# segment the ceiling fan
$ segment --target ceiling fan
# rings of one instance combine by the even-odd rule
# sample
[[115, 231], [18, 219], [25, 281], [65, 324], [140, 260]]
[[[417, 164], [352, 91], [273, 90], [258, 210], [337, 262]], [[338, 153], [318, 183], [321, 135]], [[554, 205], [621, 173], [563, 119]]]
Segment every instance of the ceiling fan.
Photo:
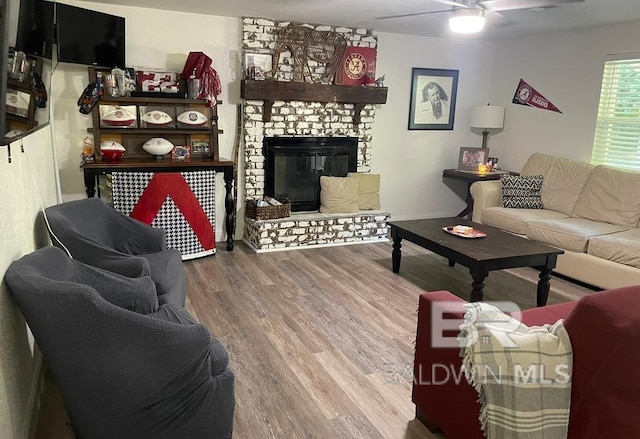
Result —
[[[555, 7], [564, 4], [585, 2], [582, 0], [431, 0], [438, 3], [451, 6], [451, 9], [418, 12], [377, 17], [375, 18], [381, 20], [435, 14], [448, 12], [452, 14], [449, 22], [450, 26], [453, 31], [466, 33], [471, 32], [477, 32], [481, 30], [484, 24], [485, 15], [494, 16], [501, 20], [502, 25], [510, 24], [509, 20], [505, 18], [501, 12], [506, 11], [525, 10], [538, 11]], [[454, 26], [462, 24], [460, 28], [454, 29]]]

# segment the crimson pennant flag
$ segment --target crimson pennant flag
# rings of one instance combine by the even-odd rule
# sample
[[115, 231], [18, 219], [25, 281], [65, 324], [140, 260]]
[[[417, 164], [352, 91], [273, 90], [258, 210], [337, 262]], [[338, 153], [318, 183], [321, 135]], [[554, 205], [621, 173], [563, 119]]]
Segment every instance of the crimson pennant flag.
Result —
[[512, 103], [543, 109], [560, 113], [563, 113], [546, 98], [521, 78], [513, 98]]

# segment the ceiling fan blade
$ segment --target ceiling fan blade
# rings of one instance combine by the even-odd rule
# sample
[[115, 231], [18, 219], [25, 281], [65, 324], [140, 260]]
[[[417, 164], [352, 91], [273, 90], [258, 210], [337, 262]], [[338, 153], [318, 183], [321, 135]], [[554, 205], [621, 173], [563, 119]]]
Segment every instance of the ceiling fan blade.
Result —
[[496, 11], [491, 11], [487, 13], [487, 19], [491, 26], [500, 27], [507, 27], [516, 23], [506, 15]]
[[448, 9], [450, 10], [445, 10], [429, 11], [412, 13], [402, 14], [387, 16], [376, 17], [374, 18], [380, 20], [389, 19], [400, 18], [416, 16], [434, 14], [446, 12], [452, 12], [452, 10]]
[[433, 0], [439, 3], [456, 7], [463, 8], [469, 8], [468, 4], [462, 0], [458, 1], [452, 0]]
[[563, 4], [576, 3], [581, 3], [585, 0], [479, 0], [478, 3], [480, 5], [488, 11], [503, 11], [518, 10], [534, 8], [555, 7]]

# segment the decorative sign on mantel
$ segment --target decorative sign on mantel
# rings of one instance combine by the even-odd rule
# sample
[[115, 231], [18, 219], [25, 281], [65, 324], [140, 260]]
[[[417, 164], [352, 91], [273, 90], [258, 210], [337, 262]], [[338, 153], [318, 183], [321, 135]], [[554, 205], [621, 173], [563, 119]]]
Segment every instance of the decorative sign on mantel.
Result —
[[341, 68], [336, 73], [335, 83], [341, 85], [364, 85], [375, 80], [376, 61], [377, 51], [375, 48], [358, 47], [354, 46], [349, 46], [346, 50]]
[[[332, 80], [342, 61], [347, 43], [343, 35], [334, 31], [324, 31], [316, 30], [306, 26], [290, 24], [278, 30], [274, 57], [275, 63], [273, 73], [277, 70], [281, 53], [287, 49], [291, 52], [293, 60], [293, 80], [301, 82], [320, 82], [327, 83]], [[324, 73], [318, 78], [313, 76], [310, 67], [310, 62], [325, 63]]]

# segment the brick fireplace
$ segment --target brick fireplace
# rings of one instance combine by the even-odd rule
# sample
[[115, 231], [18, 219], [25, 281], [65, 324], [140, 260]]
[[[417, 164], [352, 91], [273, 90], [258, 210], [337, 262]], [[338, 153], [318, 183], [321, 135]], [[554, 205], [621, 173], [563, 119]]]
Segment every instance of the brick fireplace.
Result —
[[[260, 199], [266, 194], [265, 156], [263, 150], [265, 138], [284, 137], [337, 137], [357, 139], [356, 168], [357, 172], [370, 172], [372, 138], [371, 132], [375, 114], [375, 105], [334, 102], [318, 102], [298, 100], [275, 100], [267, 106], [264, 100], [245, 99], [243, 109], [244, 139], [244, 193], [246, 199]], [[316, 212], [294, 213], [291, 217], [278, 220], [258, 221], [245, 217], [244, 239], [258, 251], [265, 251], [312, 245], [329, 245], [386, 240], [388, 212], [378, 211], [364, 211], [357, 214], [325, 215]], [[278, 29], [290, 23], [257, 18], [243, 18], [243, 51], [254, 53], [272, 53], [276, 42], [275, 34]], [[350, 45], [375, 48], [377, 44], [377, 37], [371, 30], [327, 26], [309, 25], [318, 30], [329, 30], [342, 33]], [[276, 76], [277, 81], [290, 81], [293, 70], [285, 52]], [[311, 64], [319, 78], [324, 72], [324, 66]], [[269, 111], [269, 117], [265, 117], [265, 111]]]

